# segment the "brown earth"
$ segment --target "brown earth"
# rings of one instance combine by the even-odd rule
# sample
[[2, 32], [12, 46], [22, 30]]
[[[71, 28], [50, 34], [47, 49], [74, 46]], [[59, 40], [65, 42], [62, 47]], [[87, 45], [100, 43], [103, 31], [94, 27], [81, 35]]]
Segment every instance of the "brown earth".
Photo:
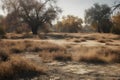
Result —
[[[120, 63], [92, 63], [73, 61], [56, 61], [56, 60], [48, 62], [44, 62], [37, 52], [25, 52], [21, 54], [20, 55], [20, 56], [26, 59], [28, 59], [35, 63], [39, 64], [37, 65], [42, 65], [46, 66], [48, 70], [47, 69], [46, 75], [41, 75], [36, 77], [30, 80], [120, 80]], [[15, 39], [7, 38], [9, 39], [3, 39], [0, 41], [13, 42], [21, 41], [25, 41], [42, 42], [48, 42], [56, 44], [63, 47], [66, 47], [67, 52], [68, 52], [74, 55], [75, 49], [80, 50], [81, 45], [83, 47], [105, 47], [113, 49], [120, 49], [120, 35], [106, 34], [91, 33], [93, 34], [78, 33], [68, 34], [69, 33], [63, 34], [55, 33], [51, 34], [53, 33], [44, 35], [44, 39], [39, 39], [39, 37], [35, 38], [27, 38], [21, 39], [22, 36], [15, 36], [14, 35]], [[117, 53], [120, 55], [120, 52]], [[23, 78], [22, 80], [24, 80]]]

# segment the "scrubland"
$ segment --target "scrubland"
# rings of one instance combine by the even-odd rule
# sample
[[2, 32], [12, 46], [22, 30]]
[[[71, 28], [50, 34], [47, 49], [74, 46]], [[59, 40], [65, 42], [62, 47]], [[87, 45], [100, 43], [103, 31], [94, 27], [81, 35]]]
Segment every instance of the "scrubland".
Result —
[[[49, 70], [48, 65], [45, 64], [47, 63], [51, 63], [56, 61], [59, 62], [65, 63], [70, 62], [70, 63], [75, 62], [79, 63], [78, 64], [82, 63], [99, 65], [120, 64], [120, 35], [108, 34], [103, 34], [93, 33], [89, 34], [83, 33], [75, 33], [71, 34], [65, 33], [49, 33], [47, 34], [40, 34], [39, 36], [35, 37], [30, 35], [14, 34], [6, 34], [6, 35], [5, 39], [1, 39], [0, 42], [0, 80], [17, 80], [22, 78], [23, 79], [31, 79], [36, 76], [41, 75], [47, 75], [47, 73]], [[25, 55], [27, 55], [28, 56], [32, 54], [33, 56], [36, 55], [38, 56], [41, 63], [38, 63], [34, 61], [30, 58], [26, 58]], [[41, 80], [41, 79], [42, 78], [38, 79]]]

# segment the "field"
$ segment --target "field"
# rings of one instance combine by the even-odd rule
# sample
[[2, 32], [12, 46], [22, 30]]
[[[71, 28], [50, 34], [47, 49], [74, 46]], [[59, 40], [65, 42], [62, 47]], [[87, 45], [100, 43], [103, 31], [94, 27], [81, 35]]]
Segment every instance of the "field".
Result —
[[33, 36], [32, 34], [23, 34], [7, 33], [4, 39], [0, 39], [0, 80], [120, 80], [120, 35], [110, 34], [89, 33], [45, 33], [47, 34], [42, 33], [37, 36]]

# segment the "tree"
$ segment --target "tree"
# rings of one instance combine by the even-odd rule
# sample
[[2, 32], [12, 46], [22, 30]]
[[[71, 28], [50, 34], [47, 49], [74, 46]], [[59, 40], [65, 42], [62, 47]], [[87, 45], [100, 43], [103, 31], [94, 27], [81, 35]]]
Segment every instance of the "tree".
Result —
[[38, 28], [42, 26], [44, 23], [48, 23], [52, 25], [51, 22], [53, 20], [57, 17], [58, 13], [61, 12], [61, 9], [55, 5], [55, 2], [57, 1], [53, 0], [1, 0], [3, 4], [2, 6], [4, 11], [5, 10], [6, 10], [11, 20], [18, 21], [21, 23], [27, 23], [30, 27], [32, 31], [32, 33], [36, 35], [37, 33]]
[[118, 14], [112, 17], [112, 19], [114, 26], [112, 28], [112, 32], [118, 34], [120, 34], [120, 13], [118, 13]]
[[104, 33], [109, 32], [110, 32], [111, 27], [112, 23], [110, 20], [110, 13], [111, 9], [108, 5], [104, 4], [100, 5], [96, 3], [95, 5], [94, 3], [94, 6], [90, 8], [85, 11], [85, 20], [86, 24], [95, 25], [96, 25], [97, 31], [101, 33], [102, 32], [106, 32]]
[[56, 25], [56, 26], [58, 29], [58, 31], [63, 32], [72, 32], [70, 33], [79, 32], [81, 30], [83, 21], [82, 20], [82, 19], [72, 15], [68, 15], [67, 17], [63, 17], [63, 20], [62, 21], [58, 21]]
[[118, 3], [114, 5], [113, 8], [112, 12], [113, 12], [117, 9], [120, 9], [120, 1], [115, 2]]
[[3, 19], [4, 19], [2, 15], [0, 15], [0, 39], [4, 34], [5, 36], [5, 31], [3, 25]]

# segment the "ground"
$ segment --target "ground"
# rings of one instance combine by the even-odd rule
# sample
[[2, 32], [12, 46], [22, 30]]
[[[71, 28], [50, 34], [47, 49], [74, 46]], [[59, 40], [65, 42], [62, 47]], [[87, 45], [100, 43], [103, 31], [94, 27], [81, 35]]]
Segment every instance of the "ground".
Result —
[[[41, 65], [46, 67], [47, 69], [46, 73], [47, 74], [43, 75], [36, 76], [30, 80], [120, 80], [120, 57], [118, 57], [120, 54], [120, 35], [108, 34], [90, 33], [49, 33], [47, 34], [41, 34], [38, 36], [37, 37], [29, 36], [17, 35], [19, 34], [14, 35], [8, 34], [6, 38], [7, 39], [1, 39], [1, 41], [6, 42], [22, 42], [22, 41], [27, 43], [28, 41], [33, 42], [39, 43], [41, 42], [46, 43], [46, 42], [55, 44], [65, 49], [66, 54], [71, 54], [72, 56], [72, 61], [71, 59], [69, 60], [49, 60], [48, 58], [50, 57], [47, 57], [47, 61], [46, 60], [42, 60], [44, 59], [43, 54], [47, 53], [48, 52], [34, 51], [34, 52], [30, 50], [19, 53], [21, 54], [16, 54], [27, 60], [29, 60], [38, 65], [41, 66]], [[100, 47], [100, 50], [104, 50], [104, 47], [106, 51], [101, 51], [101, 54], [99, 55], [95, 53], [97, 49], [99, 50]], [[57, 52], [62, 53], [61, 51], [64, 49], [59, 49], [61, 50]], [[112, 50], [112, 49], [114, 50], [110, 52], [106, 50]], [[99, 58], [101, 60], [99, 60], [95, 58]], [[101, 56], [102, 53], [106, 53], [104, 54]], [[83, 55], [86, 53], [88, 55]], [[94, 54], [95, 52], [94, 56], [90, 56]], [[95, 57], [98, 55], [100, 57]], [[106, 54], [108, 54], [107, 58], [106, 55]], [[50, 46], [49, 44], [46, 46]], [[27, 49], [29, 47], [28, 45]], [[115, 54], [115, 55], [113, 54], [114, 52]], [[39, 55], [42, 54], [42, 56]], [[86, 59], [83, 58], [85, 57]], [[81, 56], [82, 54], [82, 58]], [[116, 56], [117, 54], [117, 58]]]

